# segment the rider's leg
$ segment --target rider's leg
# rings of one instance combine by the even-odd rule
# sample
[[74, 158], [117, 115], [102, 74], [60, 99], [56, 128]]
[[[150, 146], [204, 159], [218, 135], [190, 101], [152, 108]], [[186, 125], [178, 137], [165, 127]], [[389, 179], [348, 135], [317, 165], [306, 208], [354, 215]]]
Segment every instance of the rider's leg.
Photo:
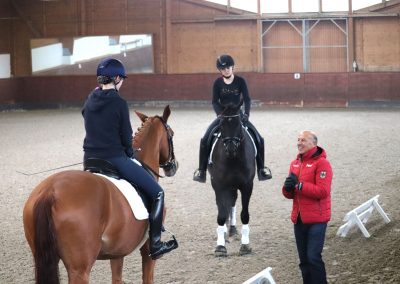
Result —
[[272, 178], [272, 175], [270, 169], [264, 165], [265, 161], [264, 156], [264, 140], [251, 122], [247, 122], [247, 126], [250, 131], [250, 132], [254, 138], [254, 142], [256, 143], [257, 151], [256, 162], [258, 179], [261, 180], [267, 180]]
[[163, 219], [164, 199], [164, 192], [160, 185], [156, 181], [144, 168], [137, 164], [127, 157], [120, 157], [116, 158], [107, 159], [116, 166], [122, 177], [133, 183], [145, 194], [147, 199], [151, 201], [151, 208], [149, 216], [149, 222], [150, 228], [149, 232], [150, 240], [150, 256], [154, 259], [161, 257], [164, 254], [178, 247], [178, 244], [175, 238], [166, 242], [161, 242], [162, 223]]
[[199, 167], [194, 173], [193, 180], [196, 181], [204, 183], [206, 182], [207, 160], [208, 160], [210, 135], [212, 135], [215, 131], [218, 126], [218, 119], [215, 119], [208, 128], [206, 132], [200, 142], [199, 157]]
[[257, 172], [259, 181], [260, 180], [267, 180], [272, 178], [272, 176], [271, 172], [269, 168], [265, 166], [264, 151], [264, 140], [261, 136], [260, 138], [260, 142], [257, 148], [258, 148], [258, 151], [256, 159], [257, 167], [258, 171]]
[[207, 159], [208, 159], [207, 140], [206, 141], [203, 137], [200, 142], [199, 159], [199, 167], [195, 172], [193, 178], [193, 180], [204, 183], [205, 182], [206, 182]]
[[178, 244], [175, 238], [166, 242], [161, 242], [162, 223], [163, 219], [164, 199], [164, 192], [160, 191], [152, 205], [152, 208], [149, 217], [149, 221], [150, 227], [149, 231], [150, 241], [150, 255], [152, 259], [156, 259], [160, 258], [163, 254], [167, 253], [178, 247]]

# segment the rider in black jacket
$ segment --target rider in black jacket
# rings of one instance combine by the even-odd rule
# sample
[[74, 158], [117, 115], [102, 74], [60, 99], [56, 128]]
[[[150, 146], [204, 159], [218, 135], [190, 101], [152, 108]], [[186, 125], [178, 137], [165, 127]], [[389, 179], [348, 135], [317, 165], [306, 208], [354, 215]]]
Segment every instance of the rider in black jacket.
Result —
[[257, 155], [256, 159], [258, 180], [267, 180], [273, 178], [269, 168], [264, 166], [264, 140], [251, 122], [249, 121], [251, 102], [248, 91], [246, 81], [241, 77], [233, 74], [234, 60], [230, 55], [222, 55], [217, 58], [216, 65], [222, 76], [216, 79], [213, 86], [213, 93], [212, 104], [217, 117], [208, 128], [200, 142], [199, 167], [194, 173], [193, 180], [204, 183], [206, 179], [207, 162], [209, 151], [209, 147], [208, 143], [210, 135], [218, 130], [218, 126], [219, 122], [218, 118], [225, 106], [230, 104], [237, 105], [243, 100], [244, 104], [244, 113], [242, 113], [242, 120], [244, 125], [248, 127], [254, 139], [257, 149]]

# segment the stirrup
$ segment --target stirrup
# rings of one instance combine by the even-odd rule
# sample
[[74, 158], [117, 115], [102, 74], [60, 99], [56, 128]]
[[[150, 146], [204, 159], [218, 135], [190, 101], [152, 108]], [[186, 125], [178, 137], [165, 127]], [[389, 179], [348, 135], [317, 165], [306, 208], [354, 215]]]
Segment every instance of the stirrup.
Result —
[[167, 232], [172, 235], [172, 240], [170, 240], [166, 242], [160, 242], [160, 248], [156, 251], [152, 253], [151, 250], [149, 256], [154, 260], [156, 260], [162, 257], [164, 254], [169, 252], [175, 249], [179, 246], [177, 241], [173, 233], [168, 230], [163, 226], [162, 227], [162, 232]]
[[258, 178], [260, 181], [267, 180], [268, 180], [272, 178], [272, 174], [270, 169], [267, 167], [265, 167], [258, 170], [257, 175], [258, 173]]
[[160, 258], [165, 254], [177, 248], [178, 248], [178, 243], [175, 237], [173, 235], [173, 239], [166, 242], [161, 242], [161, 245], [159, 249], [155, 252], [149, 254], [150, 257], [154, 260], [156, 260]]
[[207, 171], [198, 169], [194, 172], [193, 179], [193, 180], [198, 182], [205, 183], [206, 181], [206, 172]]

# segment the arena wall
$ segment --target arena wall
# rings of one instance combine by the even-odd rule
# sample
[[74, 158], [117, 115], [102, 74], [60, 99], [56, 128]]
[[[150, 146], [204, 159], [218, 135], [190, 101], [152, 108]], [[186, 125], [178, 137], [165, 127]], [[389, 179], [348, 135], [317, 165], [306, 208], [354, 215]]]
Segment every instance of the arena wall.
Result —
[[[151, 34], [153, 38], [152, 46], [154, 74], [130, 74], [124, 85], [123, 94], [129, 101], [138, 102], [161, 100], [190, 101], [210, 101], [212, 83], [216, 76], [215, 63], [216, 56], [222, 53], [231, 53], [236, 61], [235, 70], [247, 79], [252, 99], [268, 106], [333, 106], [344, 107], [356, 105], [394, 105], [400, 101], [400, 36], [399, 0], [391, 1], [368, 10], [342, 16], [349, 21], [348, 55], [341, 49], [334, 49], [329, 53], [317, 49], [310, 51], [310, 73], [300, 73], [300, 79], [294, 79], [294, 72], [302, 72], [302, 54], [296, 49], [277, 54], [263, 50], [262, 46], [266, 44], [293, 45], [299, 40], [295, 30], [287, 23], [279, 23], [263, 39], [262, 34], [268, 26], [263, 20], [271, 20], [270, 16], [251, 14], [232, 8], [228, 12], [225, 6], [198, 0], [115, 0], [110, 7], [108, 0], [35, 1], [27, 0], [0, 1], [0, 53], [11, 54], [11, 79], [0, 79], [0, 109], [19, 108], [57, 107], [65, 105], [77, 105], [83, 102], [87, 94], [96, 84], [94, 76], [81, 75], [76, 71], [72, 77], [61, 71], [57, 77], [44, 72], [39, 76], [31, 76], [31, 39], [77, 37], [95, 35], [136, 34]], [[335, 24], [321, 21], [310, 34], [310, 42], [317, 44], [345, 44], [343, 33]], [[283, 19], [311, 19], [319, 15], [284, 15]], [[83, 68], [94, 70], [99, 59], [86, 63]], [[142, 55], [130, 55], [125, 60], [138, 60]], [[354, 59], [358, 63], [358, 72], [353, 72], [352, 65]], [[343, 21], [337, 21], [343, 30]]]
[[[199, 0], [129, 0], [115, 0], [111, 6], [108, 0], [33, 1], [29, 0], [0, 0], [0, 53], [7, 53], [11, 55], [11, 72], [14, 77], [31, 76], [31, 39], [77, 37], [103, 35], [130, 34], [151, 34], [153, 38], [154, 60], [154, 74], [166, 74], [209, 73], [214, 72], [215, 57], [223, 53], [229, 53], [237, 59], [237, 70], [241, 72], [261, 72], [278, 73], [303, 72], [301, 49], [277, 49], [266, 54], [262, 47], [265, 43], [284, 45], [301, 44], [299, 35], [289, 24], [280, 23], [265, 37], [261, 36], [267, 29], [262, 20], [312, 20], [345, 18], [349, 20], [349, 52], [344, 48], [313, 49], [308, 53], [311, 59], [308, 72], [349, 72], [354, 59], [358, 63], [358, 71], [400, 71], [400, 5], [394, 1], [389, 1], [390, 10], [378, 9], [350, 15], [346, 13], [337, 15], [333, 14], [290, 14], [277, 16], [252, 14], [232, 7], [228, 13], [225, 6]], [[310, 45], [346, 45], [346, 38], [340, 29], [345, 30], [343, 20], [338, 20], [336, 24], [323, 20], [309, 34]]]
[[[400, 107], [400, 72], [390, 72], [366, 73], [362, 72], [346, 73], [301, 73], [299, 79], [295, 79], [293, 74], [240, 73], [247, 81], [252, 100], [262, 106], [329, 107], [378, 106]], [[55, 76], [49, 77], [39, 76], [37, 77], [23, 77], [11, 79], [0, 79], [0, 88], [2, 92], [0, 99], [0, 110], [22, 108], [28, 109], [37, 108], [54, 108], [72, 106], [81, 106], [88, 94], [96, 85], [95, 76]], [[177, 74], [173, 75], [155, 74], [139, 74], [131, 75], [124, 83], [122, 91], [124, 98], [133, 103], [143, 103], [149, 101], [168, 101], [182, 104], [211, 101], [212, 85], [218, 74], [212, 73], [206, 74]]]

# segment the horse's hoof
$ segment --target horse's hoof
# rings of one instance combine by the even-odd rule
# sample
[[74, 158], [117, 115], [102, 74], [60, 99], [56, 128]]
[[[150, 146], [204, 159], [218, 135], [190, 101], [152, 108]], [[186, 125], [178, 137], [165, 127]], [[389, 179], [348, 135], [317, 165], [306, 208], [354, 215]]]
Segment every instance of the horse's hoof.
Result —
[[219, 245], [218, 245], [215, 250], [215, 257], [226, 257], [227, 255], [227, 251], [225, 246]]
[[252, 253], [252, 249], [249, 244], [242, 244], [239, 251], [239, 255], [246, 255]]
[[229, 237], [237, 236], [238, 234], [238, 232], [236, 226], [230, 226], [229, 231]]

